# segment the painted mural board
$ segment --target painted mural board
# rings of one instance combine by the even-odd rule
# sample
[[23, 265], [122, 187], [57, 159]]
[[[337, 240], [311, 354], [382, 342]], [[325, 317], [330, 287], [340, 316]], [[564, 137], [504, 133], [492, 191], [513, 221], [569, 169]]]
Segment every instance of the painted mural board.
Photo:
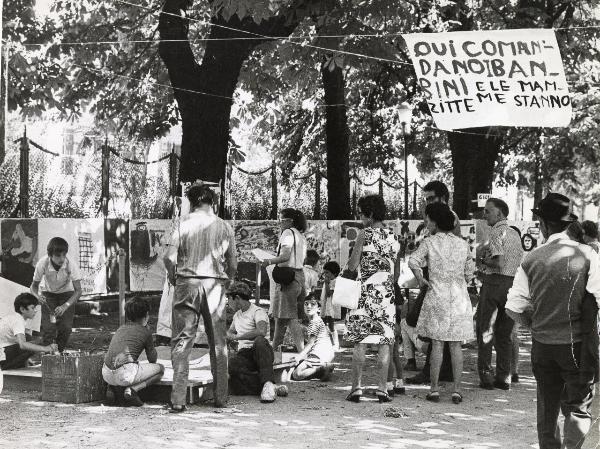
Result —
[[130, 291], [149, 291], [162, 290], [166, 276], [165, 267], [163, 261], [163, 256], [171, 237], [173, 220], [162, 219], [136, 219], [130, 221], [129, 226], [130, 234], [129, 238], [130, 246], [129, 256], [130, 274]]

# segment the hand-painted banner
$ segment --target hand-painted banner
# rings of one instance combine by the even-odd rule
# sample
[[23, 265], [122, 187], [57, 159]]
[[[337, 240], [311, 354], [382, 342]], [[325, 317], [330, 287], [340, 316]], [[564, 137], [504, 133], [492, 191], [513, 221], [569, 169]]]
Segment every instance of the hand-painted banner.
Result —
[[403, 34], [418, 78], [418, 83], [424, 94], [437, 127], [446, 130], [487, 126], [566, 127], [570, 123], [572, 111], [571, 102], [561, 57], [554, 31], [549, 29], [520, 29], [512, 30]]

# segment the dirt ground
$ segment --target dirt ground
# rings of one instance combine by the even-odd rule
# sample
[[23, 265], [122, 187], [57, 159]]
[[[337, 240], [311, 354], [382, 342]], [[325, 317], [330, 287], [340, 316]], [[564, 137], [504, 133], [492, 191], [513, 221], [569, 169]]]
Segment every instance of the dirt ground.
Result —
[[[535, 384], [529, 361], [530, 339], [526, 333], [521, 333], [521, 381], [508, 391], [479, 389], [476, 371], [476, 350], [464, 349], [463, 403], [455, 406], [450, 400], [451, 384], [442, 384], [442, 400], [436, 404], [425, 401], [427, 386], [408, 386], [406, 395], [395, 397], [392, 403], [379, 404], [374, 397], [364, 397], [359, 405], [343, 400], [350, 389], [351, 349], [345, 349], [336, 356], [337, 367], [330, 382], [325, 383], [317, 380], [289, 383], [289, 397], [278, 398], [273, 404], [261, 404], [257, 397], [231, 397], [228, 409], [216, 409], [209, 403], [191, 406], [186, 414], [171, 415], [158, 403], [147, 403], [143, 408], [117, 408], [96, 403], [76, 405], [42, 402], [39, 392], [4, 391], [0, 397], [0, 448], [113, 448], [122, 445], [128, 448], [154, 448], [158, 447], [189, 448], [361, 448], [368, 449], [407, 448], [537, 448]], [[106, 347], [118, 323], [115, 315], [76, 317], [72, 344], [83, 349]], [[370, 353], [367, 362], [365, 384], [375, 386], [376, 354]], [[593, 433], [586, 442], [586, 448], [600, 447], [598, 432], [600, 422], [596, 419]], [[595, 419], [599, 415], [596, 401]]]

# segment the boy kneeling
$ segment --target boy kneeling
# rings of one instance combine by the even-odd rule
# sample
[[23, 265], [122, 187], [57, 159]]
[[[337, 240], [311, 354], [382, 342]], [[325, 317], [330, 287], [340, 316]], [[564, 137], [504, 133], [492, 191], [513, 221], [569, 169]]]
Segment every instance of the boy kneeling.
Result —
[[237, 351], [229, 360], [229, 384], [232, 394], [241, 395], [255, 395], [260, 393], [261, 402], [273, 402], [277, 396], [287, 396], [288, 392], [285, 385], [274, 385], [274, 373], [273, 369], [274, 357], [273, 349], [267, 339], [270, 333], [267, 312], [254, 304], [250, 303], [252, 293], [250, 288], [245, 282], [236, 282], [227, 290], [228, 305], [235, 312], [232, 323], [226, 335], [228, 343], [237, 342], [238, 346]]
[[21, 293], [14, 300], [14, 312], [0, 319], [0, 348], [3, 348], [6, 360], [0, 361], [0, 368], [4, 370], [26, 367], [29, 358], [36, 353], [52, 353], [58, 350], [57, 344], [52, 344], [45, 346], [34, 344], [26, 341], [25, 328], [25, 320], [33, 318], [37, 313], [36, 308], [39, 303], [38, 299], [32, 293]]
[[[149, 319], [149, 303], [142, 298], [135, 297], [126, 303], [125, 308], [126, 317], [129, 322], [120, 327], [112, 338], [108, 351], [105, 357], [102, 372], [103, 377], [112, 391], [117, 404], [140, 406], [144, 405], [137, 393], [142, 389], [157, 382], [163, 377], [164, 367], [157, 363], [157, 354], [153, 341], [153, 336], [150, 330], [146, 327]], [[138, 358], [144, 349], [149, 363], [139, 364]]]

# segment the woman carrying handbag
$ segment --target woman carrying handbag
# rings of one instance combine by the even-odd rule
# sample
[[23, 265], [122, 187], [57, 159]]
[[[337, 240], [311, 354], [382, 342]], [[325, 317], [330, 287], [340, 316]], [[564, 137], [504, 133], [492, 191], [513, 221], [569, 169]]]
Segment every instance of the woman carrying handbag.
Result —
[[283, 342], [286, 330], [289, 325], [298, 353], [304, 349], [304, 339], [299, 320], [303, 311], [303, 303], [306, 296], [304, 274], [303, 270], [307, 244], [303, 233], [307, 227], [306, 219], [303, 213], [290, 207], [281, 211], [279, 222], [282, 231], [279, 240], [277, 257], [262, 262], [263, 268], [276, 263], [273, 273], [273, 278], [278, 285], [276, 290], [277, 300], [273, 310], [273, 315], [275, 319], [275, 327], [273, 339], [273, 349], [278, 348]]
[[361, 382], [366, 350], [369, 344], [378, 345], [378, 387], [376, 394], [380, 402], [392, 401], [387, 392], [387, 381], [390, 358], [390, 349], [395, 339], [394, 327], [395, 323], [394, 283], [399, 274], [399, 270], [397, 254], [400, 246], [393, 232], [385, 227], [383, 222], [386, 212], [386, 207], [382, 197], [376, 195], [369, 195], [360, 199], [358, 203], [361, 220], [365, 226], [358, 238], [348, 264], [348, 270], [354, 271], [360, 268], [361, 293], [357, 308], [349, 312], [346, 318], [347, 331], [344, 338], [355, 343], [352, 361], [352, 388], [346, 399], [353, 402], [359, 402], [363, 392]]

